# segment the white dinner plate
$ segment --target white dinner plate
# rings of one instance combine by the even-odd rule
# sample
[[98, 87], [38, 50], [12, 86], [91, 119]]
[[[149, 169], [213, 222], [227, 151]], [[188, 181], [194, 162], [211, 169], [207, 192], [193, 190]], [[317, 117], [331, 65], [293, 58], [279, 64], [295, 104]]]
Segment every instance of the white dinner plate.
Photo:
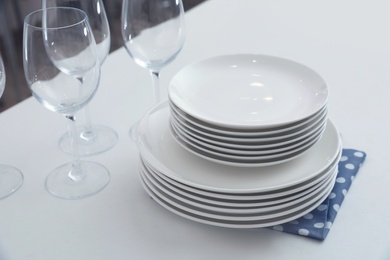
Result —
[[299, 157], [291, 161], [273, 166], [263, 167], [238, 167], [223, 165], [209, 161], [194, 155], [179, 145], [174, 138], [169, 128], [169, 120], [170, 114], [167, 102], [163, 102], [151, 109], [139, 122], [137, 130], [137, 143], [140, 154], [144, 160], [155, 169], [167, 176], [181, 183], [197, 188], [210, 191], [235, 194], [252, 193], [272, 191], [298, 185], [319, 175], [333, 163], [338, 155], [341, 148], [341, 142], [339, 134], [335, 126], [331, 120], [328, 120], [327, 126], [321, 139], [305, 153]]
[[262, 214], [266, 213], [269, 214], [272, 212], [278, 211], [279, 212], [284, 209], [291, 209], [292, 207], [300, 205], [310, 200], [316, 200], [326, 192], [330, 185], [334, 184], [334, 179], [337, 174], [336, 169], [329, 173], [329, 177], [325, 181], [320, 183], [320, 185], [315, 185], [316, 188], [310, 189], [311, 191], [296, 197], [295, 198], [285, 202], [259, 206], [244, 207], [240, 204], [229, 206], [211, 203], [199, 199], [195, 197], [190, 197], [186, 194], [178, 191], [175, 187], [170, 188], [166, 186], [153, 176], [154, 175], [141, 165], [140, 170], [140, 174], [147, 178], [148, 187], [149, 186], [153, 185], [154, 188], [167, 195], [180, 204], [186, 205], [197, 208], [201, 210], [211, 211], [212, 212], [243, 215], [250, 214]]
[[174, 181], [151, 168], [144, 163], [141, 158], [140, 163], [140, 167], [162, 185], [173, 192], [185, 198], [207, 204], [233, 208], [246, 208], [261, 207], [281, 204], [290, 202], [311, 193], [324, 185], [331, 177], [334, 173], [338, 171], [338, 163], [335, 163], [321, 178], [312, 180], [312, 182], [306, 184], [301, 187], [296, 187], [290, 190], [278, 190], [278, 192], [270, 193], [248, 194], [244, 194], [240, 196], [227, 194], [213, 193], [193, 188]]
[[320, 75], [311, 69], [296, 62], [272, 56], [247, 54], [239, 54], [214, 57], [195, 63], [184, 68], [173, 77], [169, 85], [169, 99], [184, 112], [204, 122], [214, 125], [236, 129], [267, 128], [289, 124], [307, 118], [319, 111], [327, 101], [328, 93], [327, 85]]
[[175, 202], [164, 196], [156, 190], [152, 190], [144, 180], [142, 175], [140, 175], [141, 182], [144, 188], [151, 198], [165, 208], [174, 213], [185, 218], [205, 224], [216, 226], [231, 228], [238, 228], [242, 229], [253, 228], [260, 228], [272, 226], [288, 222], [298, 218], [308, 213], [320, 205], [327, 197], [331, 191], [331, 186], [327, 191], [320, 199], [309, 204], [305, 207], [301, 206], [289, 210], [284, 212], [286, 214], [274, 214], [275, 217], [270, 216], [252, 217], [232, 217], [217, 215], [199, 211], [189, 207], [185, 207]]
[[187, 193], [193, 194], [198, 197], [202, 197], [213, 200], [222, 201], [226, 201], [239, 204], [248, 203], [267, 203], [271, 204], [280, 200], [287, 200], [292, 197], [294, 197], [297, 193], [301, 193], [315, 185], [323, 181], [328, 177], [330, 172], [334, 171], [338, 166], [339, 159], [341, 158], [341, 146], [340, 151], [334, 162], [330, 164], [330, 166], [321, 173], [303, 182], [290, 186], [284, 188], [267, 191], [251, 193], [252, 192], [244, 193], [233, 193], [219, 192], [206, 190], [191, 186], [189, 183], [185, 184], [175, 180], [165, 175], [158, 170], [153, 168], [154, 167], [150, 165], [140, 156], [141, 160], [150, 173], [151, 172], [156, 175], [167, 183], [169, 183], [176, 187], [181, 189]]
[[223, 220], [232, 221], [255, 221], [276, 218], [296, 212], [308, 206], [318, 202], [320, 199], [324, 199], [324, 196], [328, 196], [334, 185], [334, 181], [321, 188], [318, 193], [315, 194], [294, 205], [279, 209], [270, 210], [261, 208], [244, 212], [244, 209], [237, 209], [231, 210], [226, 208], [211, 206], [206, 208], [206, 206], [199, 204], [195, 205], [186, 203], [181, 199], [177, 197], [173, 197], [172, 194], [169, 194], [155, 186], [145, 175], [143, 172], [139, 172], [144, 182], [152, 191], [155, 194], [162, 199], [173, 205], [186, 211], [206, 217]]

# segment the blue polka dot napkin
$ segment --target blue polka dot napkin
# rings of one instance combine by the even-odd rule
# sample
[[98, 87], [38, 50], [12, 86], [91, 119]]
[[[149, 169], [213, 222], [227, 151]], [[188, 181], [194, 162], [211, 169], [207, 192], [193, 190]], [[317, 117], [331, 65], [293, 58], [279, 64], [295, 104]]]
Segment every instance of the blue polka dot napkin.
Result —
[[323, 203], [311, 212], [293, 221], [283, 224], [271, 227], [271, 229], [298, 235], [309, 237], [320, 240], [324, 240], [327, 236], [334, 222], [341, 205], [358, 171], [366, 157], [366, 153], [364, 152], [352, 149], [343, 149], [342, 156], [339, 163], [339, 168], [334, 187], [328, 198], [323, 201]]

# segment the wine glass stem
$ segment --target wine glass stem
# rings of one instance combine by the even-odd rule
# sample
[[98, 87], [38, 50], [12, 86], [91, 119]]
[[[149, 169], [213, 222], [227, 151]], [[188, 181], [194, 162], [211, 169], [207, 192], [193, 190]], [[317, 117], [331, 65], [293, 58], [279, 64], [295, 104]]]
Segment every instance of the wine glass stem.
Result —
[[80, 134], [80, 138], [88, 142], [93, 140], [96, 138], [96, 134], [93, 130], [93, 128], [91, 120], [89, 107], [88, 105], [82, 110], [84, 110], [85, 122], [82, 132]]
[[153, 87], [154, 103], [157, 104], [161, 101], [161, 95], [160, 91], [159, 82], [160, 75], [159, 71], [150, 71], [150, 73], [152, 80]]
[[73, 160], [72, 163], [72, 167], [70, 171], [69, 172], [69, 176], [72, 180], [77, 181], [81, 181], [84, 179], [85, 175], [81, 169], [79, 154], [78, 149], [77, 136], [76, 138], [77, 133], [74, 115], [66, 115], [66, 116], [68, 123], [68, 130], [70, 138], [71, 148]]

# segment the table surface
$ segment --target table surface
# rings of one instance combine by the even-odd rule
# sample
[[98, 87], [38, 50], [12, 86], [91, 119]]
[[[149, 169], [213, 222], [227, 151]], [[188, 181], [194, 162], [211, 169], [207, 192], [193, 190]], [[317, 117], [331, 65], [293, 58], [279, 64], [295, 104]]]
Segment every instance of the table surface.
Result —
[[111, 53], [103, 65], [100, 89], [90, 105], [93, 122], [109, 126], [116, 130], [119, 136], [119, 143], [109, 151], [85, 159], [101, 163], [109, 169], [111, 176], [110, 184], [98, 194], [81, 200], [64, 200], [53, 197], [45, 190], [44, 181], [49, 172], [57, 166], [70, 160], [69, 156], [58, 149], [58, 141], [66, 128], [65, 118], [47, 110], [31, 98], [0, 114], [0, 131], [1, 163], [13, 165], [22, 171], [25, 179], [22, 188], [12, 195], [0, 201], [0, 259], [386, 259], [390, 259], [390, 205], [390, 176], [386, 162], [389, 144], [390, 76], [390, 29], [389, 2], [384, 0], [363, 1], [257, 0], [209, 0], [186, 13], [187, 35], [185, 46], [175, 61], [162, 70], [161, 83], [166, 87], [174, 74], [189, 63], [212, 56], [236, 53], [251, 53], [272, 55], [291, 59], [309, 66], [323, 76], [330, 88], [329, 114], [341, 132], [345, 147], [364, 150], [368, 156], [349, 193], [326, 240], [322, 242], [307, 238], [266, 229], [240, 230], [209, 226], [191, 221], [171, 213], [151, 200], [141, 186], [138, 175], [138, 154], [136, 146], [129, 137], [129, 129], [152, 105], [152, 87], [148, 72], [134, 63], [123, 48]]

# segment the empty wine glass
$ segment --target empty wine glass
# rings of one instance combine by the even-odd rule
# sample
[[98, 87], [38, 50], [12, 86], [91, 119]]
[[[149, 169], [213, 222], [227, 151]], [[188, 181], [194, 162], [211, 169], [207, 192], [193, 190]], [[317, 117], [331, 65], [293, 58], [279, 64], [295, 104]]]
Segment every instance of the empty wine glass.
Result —
[[72, 199], [82, 198], [96, 193], [104, 188], [108, 183], [110, 178], [108, 170], [103, 166], [95, 162], [83, 161], [79, 160], [78, 144], [76, 137], [75, 113], [85, 106], [93, 97], [96, 92], [100, 78], [100, 66], [96, 44], [86, 14], [79, 9], [71, 8], [48, 8], [46, 9], [38, 10], [26, 16], [24, 21], [23, 42], [23, 60], [25, 76], [33, 95], [43, 106], [52, 111], [63, 114], [67, 119], [71, 142], [73, 161], [60, 166], [50, 173], [46, 180], [46, 188], [53, 195], [61, 198]]
[[[124, 0], [122, 7], [122, 36], [126, 50], [132, 59], [139, 65], [149, 70], [152, 79], [153, 87], [154, 103], [157, 104], [162, 100], [159, 84], [160, 70], [166, 65], [173, 61], [182, 49], [185, 37], [184, 20], [184, 8], [181, 0]], [[136, 123], [130, 131], [130, 136], [135, 140], [135, 135]]]
[[[80, 9], [86, 13], [94, 36], [99, 54], [100, 64], [102, 65], [108, 55], [110, 47], [110, 29], [105, 9], [102, 0], [42, 0], [42, 9], [54, 7], [71, 7]], [[108, 126], [92, 124], [89, 106], [87, 106], [83, 109], [84, 115], [84, 124], [77, 127], [77, 140], [79, 144], [79, 149], [78, 149], [80, 156], [84, 156], [96, 154], [106, 151], [113, 147], [117, 143], [118, 137], [116, 132]], [[59, 144], [60, 148], [67, 153], [71, 153], [70, 137], [67, 133], [61, 137]]]
[[[23, 176], [21, 172], [17, 169], [11, 166], [5, 165], [0, 165], [0, 199], [7, 197], [16, 191], [20, 188], [23, 182]], [[6, 81], [6, 77], [4, 65], [1, 54], [0, 57], [0, 96], [2, 95], [4, 90]]]

